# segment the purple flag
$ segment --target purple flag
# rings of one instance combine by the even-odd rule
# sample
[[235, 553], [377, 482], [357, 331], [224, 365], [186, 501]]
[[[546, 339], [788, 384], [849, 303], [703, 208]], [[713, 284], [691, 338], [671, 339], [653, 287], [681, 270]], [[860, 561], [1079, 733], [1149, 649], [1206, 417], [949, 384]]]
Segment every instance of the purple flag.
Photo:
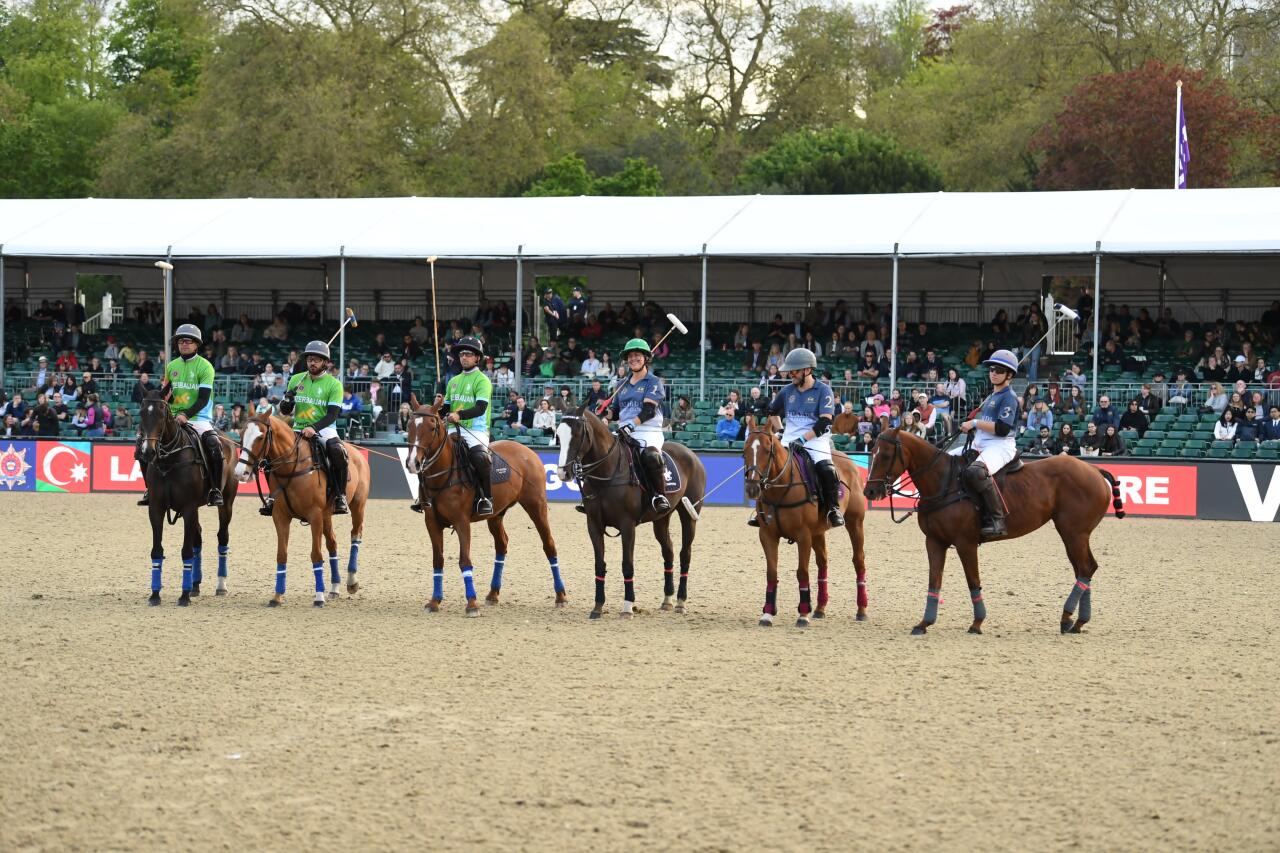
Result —
[[1187, 189], [1187, 177], [1190, 158], [1190, 152], [1184, 111], [1182, 101], [1182, 83], [1178, 80], [1177, 93], [1176, 120], [1175, 163], [1174, 189]]

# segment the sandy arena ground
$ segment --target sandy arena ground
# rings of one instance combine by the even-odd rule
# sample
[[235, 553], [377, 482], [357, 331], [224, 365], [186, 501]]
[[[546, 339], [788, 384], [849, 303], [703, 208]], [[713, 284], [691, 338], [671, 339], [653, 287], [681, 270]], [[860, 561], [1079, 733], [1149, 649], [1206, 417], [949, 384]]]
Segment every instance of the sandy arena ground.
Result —
[[[990, 614], [985, 637], [966, 635], [970, 609], [958, 560], [949, 563], [940, 622], [926, 638], [908, 636], [924, 605], [925, 560], [919, 531], [875, 513], [867, 524], [871, 621], [855, 624], [848, 539], [835, 543], [831, 619], [802, 631], [791, 626], [798, 597], [792, 575], [782, 576], [777, 627], [756, 627], [764, 587], [762, 555], [741, 509], [709, 509], [700, 528], [688, 616], [657, 612], [662, 581], [657, 548], [645, 527], [636, 586], [645, 614], [628, 623], [614, 618], [622, 590], [616, 541], [611, 541], [609, 618], [590, 623], [591, 559], [582, 518], [561, 504], [551, 513], [573, 601], [567, 610], [553, 610], [548, 572], [530, 523], [514, 512], [503, 605], [466, 621], [455, 557], [447, 564], [445, 613], [424, 614], [430, 583], [425, 530], [403, 503], [375, 502], [364, 538], [361, 592], [315, 611], [306, 549], [295, 531], [289, 598], [281, 611], [264, 608], [274, 579], [274, 536], [247, 500], [232, 527], [231, 596], [212, 597], [215, 560], [205, 557], [206, 594], [186, 610], [174, 606], [180, 582], [179, 537], [170, 536], [163, 607], [147, 608], [149, 534], [145, 517], [128, 496], [12, 495], [0, 531], [7, 556], [0, 593], [0, 714], [0, 850], [215, 849], [432, 850], [1135, 849], [1276, 850], [1280, 831], [1280, 618], [1272, 603], [1280, 541], [1267, 525], [1130, 519], [1105, 522], [1093, 545], [1100, 562], [1093, 622], [1085, 636], [1059, 636], [1057, 618], [1072, 577], [1054, 531], [982, 549]], [[493, 545], [482, 536], [476, 557], [478, 585], [486, 589]]]

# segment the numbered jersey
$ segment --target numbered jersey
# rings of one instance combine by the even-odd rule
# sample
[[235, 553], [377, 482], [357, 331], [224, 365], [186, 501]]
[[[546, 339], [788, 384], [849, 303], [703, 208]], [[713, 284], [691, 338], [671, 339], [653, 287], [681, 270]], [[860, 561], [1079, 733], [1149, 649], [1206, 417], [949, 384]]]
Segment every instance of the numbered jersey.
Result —
[[295, 391], [293, 419], [294, 430], [299, 431], [320, 421], [327, 415], [329, 406], [341, 406], [343, 398], [343, 386], [339, 380], [327, 372], [314, 380], [308, 371], [291, 377], [288, 387], [288, 391]]
[[1019, 419], [1020, 406], [1017, 396], [1007, 385], [1004, 389], [993, 393], [986, 398], [982, 404], [975, 420], [1006, 424], [1010, 429], [1009, 434], [1002, 437], [979, 430], [975, 434], [974, 447], [980, 450], [986, 446], [994, 444], [1016, 444], [1016, 436]]

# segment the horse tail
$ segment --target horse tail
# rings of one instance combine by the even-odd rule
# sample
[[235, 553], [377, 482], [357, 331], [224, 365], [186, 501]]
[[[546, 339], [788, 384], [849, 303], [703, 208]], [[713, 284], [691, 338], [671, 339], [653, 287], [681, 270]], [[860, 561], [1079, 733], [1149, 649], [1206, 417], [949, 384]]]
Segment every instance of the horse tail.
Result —
[[1099, 472], [1110, 485], [1112, 494], [1112, 504], [1117, 518], [1121, 519], [1125, 517], [1125, 512], [1118, 482], [1114, 475], [1110, 472], [1104, 469], [1098, 468]]

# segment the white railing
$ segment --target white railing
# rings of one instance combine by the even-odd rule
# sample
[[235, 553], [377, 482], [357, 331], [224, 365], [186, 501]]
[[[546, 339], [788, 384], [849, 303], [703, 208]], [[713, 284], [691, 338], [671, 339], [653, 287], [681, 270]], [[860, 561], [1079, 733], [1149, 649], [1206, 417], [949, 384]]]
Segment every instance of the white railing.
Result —
[[82, 325], [82, 332], [87, 335], [97, 334], [100, 330], [109, 328], [113, 325], [124, 321], [124, 311], [122, 307], [109, 307], [86, 319]]

